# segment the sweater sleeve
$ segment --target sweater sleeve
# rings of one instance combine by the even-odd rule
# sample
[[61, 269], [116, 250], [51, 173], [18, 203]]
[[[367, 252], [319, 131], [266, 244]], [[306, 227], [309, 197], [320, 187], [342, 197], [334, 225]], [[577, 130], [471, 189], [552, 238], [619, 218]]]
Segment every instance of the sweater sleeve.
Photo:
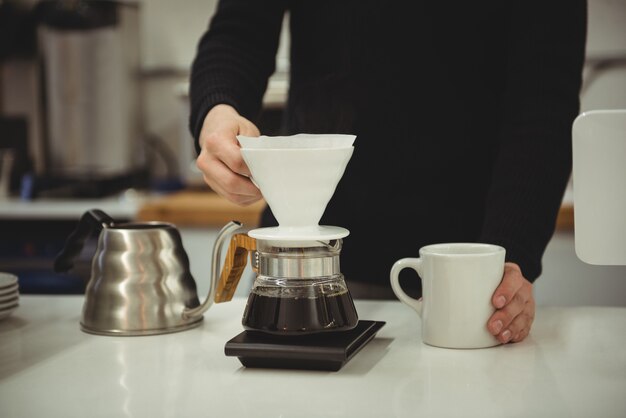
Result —
[[527, 2], [511, 2], [508, 64], [499, 150], [494, 170], [491, 187], [487, 199], [481, 240], [501, 245], [507, 249], [507, 260], [519, 264], [525, 277], [533, 282], [541, 273], [541, 259], [554, 230], [557, 215], [571, 170], [571, 125], [579, 110], [579, 99], [586, 34], [586, 0], [555, 0], [547, 2], [534, 1], [532, 9]]
[[189, 126], [197, 148], [199, 135], [205, 116], [212, 107], [218, 104], [230, 104], [243, 116], [249, 119], [254, 119], [260, 110], [268, 80], [274, 71], [276, 55], [285, 7], [285, 0], [220, 0], [207, 32], [200, 39], [191, 71], [190, 84], [190, 115]]

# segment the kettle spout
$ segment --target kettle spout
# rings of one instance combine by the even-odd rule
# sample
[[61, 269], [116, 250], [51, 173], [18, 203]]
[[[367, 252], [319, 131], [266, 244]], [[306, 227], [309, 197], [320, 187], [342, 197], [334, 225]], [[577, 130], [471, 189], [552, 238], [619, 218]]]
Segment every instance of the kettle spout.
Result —
[[223, 242], [236, 230], [242, 227], [241, 221], [231, 221], [223, 227], [218, 234], [213, 249], [209, 292], [207, 297], [201, 305], [191, 309], [185, 309], [183, 312], [183, 317], [189, 318], [201, 315], [209, 309], [212, 304], [215, 297], [217, 279], [220, 271], [221, 249], [222, 251]]

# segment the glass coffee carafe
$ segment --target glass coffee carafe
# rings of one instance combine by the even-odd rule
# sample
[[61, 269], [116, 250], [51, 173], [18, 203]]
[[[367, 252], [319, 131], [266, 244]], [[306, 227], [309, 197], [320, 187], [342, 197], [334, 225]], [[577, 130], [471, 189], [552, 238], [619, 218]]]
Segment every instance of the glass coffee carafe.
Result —
[[299, 247], [281, 247], [270, 241], [257, 240], [256, 260], [258, 273], [247, 302], [242, 322], [245, 329], [283, 335], [296, 335], [321, 332], [350, 330], [357, 325], [358, 317], [350, 294], [339, 268], [339, 256], [343, 240], [337, 239], [329, 242], [306, 243]]

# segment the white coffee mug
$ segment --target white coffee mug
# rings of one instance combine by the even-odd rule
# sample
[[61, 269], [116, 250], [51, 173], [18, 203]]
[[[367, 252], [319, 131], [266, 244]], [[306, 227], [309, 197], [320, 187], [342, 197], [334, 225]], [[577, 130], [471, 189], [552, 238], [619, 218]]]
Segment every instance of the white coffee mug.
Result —
[[[391, 286], [398, 299], [413, 308], [422, 319], [422, 341], [429, 345], [450, 348], [479, 348], [495, 346], [501, 343], [487, 330], [487, 322], [495, 310], [491, 302], [493, 293], [501, 281], [504, 273], [505, 249], [496, 245], [476, 243], [449, 243], [424, 246], [419, 251], [420, 258], [406, 258], [398, 260], [393, 266], [390, 274]], [[399, 283], [399, 273], [405, 268], [413, 268], [422, 280], [422, 299], [414, 299], [405, 293]]]

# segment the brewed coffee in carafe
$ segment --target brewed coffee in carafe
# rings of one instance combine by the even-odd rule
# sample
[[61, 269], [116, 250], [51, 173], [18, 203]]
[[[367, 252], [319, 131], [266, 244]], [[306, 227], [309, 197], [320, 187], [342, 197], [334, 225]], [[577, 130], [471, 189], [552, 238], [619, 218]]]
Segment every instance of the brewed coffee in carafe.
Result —
[[312, 247], [277, 247], [268, 242], [257, 241], [258, 273], [247, 303], [242, 322], [245, 329], [283, 335], [300, 335], [321, 332], [350, 330], [358, 324], [358, 316], [343, 276], [339, 271], [339, 255], [342, 244], [341, 240], [335, 240], [328, 244], [320, 243], [311, 243]]

